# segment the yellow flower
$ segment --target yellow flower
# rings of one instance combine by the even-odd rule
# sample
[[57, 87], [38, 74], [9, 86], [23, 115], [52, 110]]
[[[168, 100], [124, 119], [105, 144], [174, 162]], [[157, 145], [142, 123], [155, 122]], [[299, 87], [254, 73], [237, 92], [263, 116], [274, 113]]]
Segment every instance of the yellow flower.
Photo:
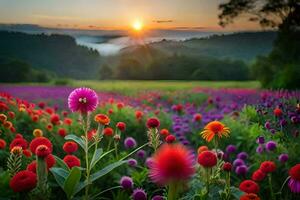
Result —
[[218, 121], [213, 121], [209, 123], [204, 127], [204, 131], [203, 131], [199, 134], [203, 137], [202, 138], [209, 142], [213, 139], [216, 134], [220, 139], [223, 136], [228, 137], [230, 132], [230, 129], [220, 122]]
[[40, 129], [34, 129], [33, 134], [35, 137], [39, 137], [43, 136], [43, 131]]

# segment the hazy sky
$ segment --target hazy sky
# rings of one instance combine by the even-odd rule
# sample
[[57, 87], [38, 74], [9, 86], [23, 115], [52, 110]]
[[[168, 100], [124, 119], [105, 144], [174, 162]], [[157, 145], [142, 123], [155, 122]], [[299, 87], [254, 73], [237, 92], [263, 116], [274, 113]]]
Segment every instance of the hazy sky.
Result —
[[[126, 29], [130, 27], [135, 20], [141, 20], [146, 28], [194, 28], [203, 27], [207, 29], [221, 29], [218, 25], [218, 5], [227, 0], [0, 0], [0, 23], [18, 23], [37, 24], [43, 26], [94, 29]], [[226, 29], [242, 30], [257, 29], [260, 28], [255, 24], [242, 19]]]

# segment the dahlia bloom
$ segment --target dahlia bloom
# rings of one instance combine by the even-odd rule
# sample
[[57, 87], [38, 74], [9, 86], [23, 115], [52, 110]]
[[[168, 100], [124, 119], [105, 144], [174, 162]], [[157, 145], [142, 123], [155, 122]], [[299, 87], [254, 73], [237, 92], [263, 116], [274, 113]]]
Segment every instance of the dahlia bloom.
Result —
[[289, 170], [289, 174], [291, 178], [290, 179], [288, 185], [290, 189], [293, 193], [300, 193], [300, 164], [297, 164], [294, 166]]
[[253, 173], [251, 179], [252, 177], [252, 180], [256, 181], [260, 181], [264, 180], [265, 176], [266, 178], [266, 173], [265, 173], [261, 170], [259, 169], [254, 172]]
[[47, 156], [51, 153], [49, 148], [45, 145], [39, 145], [36, 149], [35, 155], [36, 154], [38, 157], [42, 157], [43, 158]]
[[77, 151], [78, 150], [78, 146], [77, 143], [76, 143], [72, 141], [67, 141], [69, 142], [65, 142], [63, 146], [63, 149], [66, 153], [71, 154]]
[[118, 122], [116, 125], [116, 126], [119, 130], [123, 132], [123, 130], [124, 132], [126, 128], [126, 124], [123, 122]]
[[165, 139], [166, 142], [169, 143], [173, 143], [176, 139], [176, 137], [175, 136], [170, 134], [171, 135], [168, 135]]
[[30, 144], [30, 148], [31, 152], [35, 154], [36, 152], [37, 147], [41, 145], [44, 145], [48, 147], [50, 151], [51, 154], [52, 150], [52, 144], [50, 140], [45, 137], [38, 137], [34, 139], [33, 139]]
[[198, 163], [202, 166], [206, 168], [210, 168], [215, 166], [217, 163], [217, 158], [216, 154], [211, 151], [205, 151], [201, 152], [198, 156]]
[[275, 171], [276, 170], [276, 166], [274, 162], [270, 161], [265, 161], [263, 162], [262, 162], [260, 166], [260, 170], [265, 173], [271, 173]]
[[73, 155], [68, 155], [64, 157], [63, 160], [68, 166], [70, 168], [77, 166], [80, 167], [81, 164], [80, 159]]
[[110, 121], [110, 118], [106, 115], [102, 114], [98, 114], [96, 115], [95, 115], [94, 119], [96, 122], [105, 126], [105, 125], [109, 125]]
[[229, 162], [225, 162], [222, 167], [223, 170], [229, 172], [232, 170], [232, 164]]
[[83, 88], [85, 87], [81, 88], [78, 88], [72, 91], [69, 96], [68, 99], [68, 105], [71, 111], [74, 112], [79, 112], [84, 113], [91, 112], [95, 110], [98, 104], [98, 97], [95, 91], [89, 88]]
[[148, 128], [158, 128], [160, 125], [160, 121], [156, 118], [150, 118], [148, 119], [146, 124]]
[[6, 144], [5, 140], [1, 139], [0, 140], [0, 149], [5, 149], [6, 145]]
[[251, 180], [244, 180], [244, 181], [240, 183], [239, 188], [242, 191], [246, 193], [252, 193], [257, 194], [259, 191], [259, 187], [257, 183]]
[[240, 200], [260, 200], [260, 198], [258, 197], [259, 196], [253, 193], [248, 193], [250, 194], [245, 194], [240, 197]]
[[210, 142], [214, 137], [216, 134], [220, 139], [223, 136], [228, 137], [230, 132], [230, 129], [220, 122], [218, 121], [213, 121], [209, 123], [204, 127], [204, 131], [203, 131], [199, 134], [202, 135], [203, 139], [204, 139], [208, 142]]
[[210, 149], [206, 146], [201, 146], [197, 149], [197, 153], [200, 154], [201, 152], [209, 150]]
[[36, 187], [37, 182], [37, 178], [36, 174], [32, 172], [27, 170], [22, 170], [24, 171], [19, 171], [18, 173], [14, 175], [10, 181], [10, 186], [14, 192], [20, 192], [29, 191]]
[[152, 181], [160, 185], [166, 185], [174, 181], [183, 181], [189, 179], [193, 175], [195, 171], [194, 164], [194, 156], [192, 152], [182, 145], [178, 144], [170, 145], [164, 143], [157, 151], [149, 164], [149, 176]]
[[23, 137], [18, 138], [16, 137], [10, 144], [10, 149], [11, 151], [13, 147], [17, 146], [22, 147], [23, 151], [25, 148], [26, 150], [28, 146], [28, 142], [24, 139], [23, 138]]
[[112, 136], [114, 132], [115, 131], [111, 128], [109, 127], [105, 127], [107, 128], [104, 128], [103, 133], [105, 136]]

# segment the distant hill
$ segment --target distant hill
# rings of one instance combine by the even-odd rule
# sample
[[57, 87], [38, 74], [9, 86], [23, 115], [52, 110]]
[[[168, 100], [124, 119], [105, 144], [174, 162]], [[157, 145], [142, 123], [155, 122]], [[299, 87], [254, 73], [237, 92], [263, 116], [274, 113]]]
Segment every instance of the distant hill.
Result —
[[[248, 62], [254, 60], [256, 56], [261, 55], [265, 55], [269, 53], [272, 49], [272, 45], [276, 37], [277, 33], [272, 31], [266, 32], [245, 32], [222, 35], [215, 35], [207, 38], [197, 39], [192, 39], [184, 41], [169, 41], [165, 40], [149, 44], [148, 47], [156, 49], [168, 54], [172, 54], [192, 56], [206, 56], [218, 58], [218, 59], [229, 58], [233, 60], [242, 60]], [[133, 52], [136, 47], [129, 47], [124, 49], [123, 48], [123, 53]]]
[[66, 77], [82, 79], [90, 79], [97, 78], [97, 74], [94, 72], [98, 72], [101, 64], [101, 58], [98, 52], [82, 46], [77, 45], [74, 38], [70, 36], [62, 35], [29, 34], [17, 32], [0, 31], [0, 57], [5, 58], [5, 57], [20, 60], [25, 62], [37, 69], [41, 69], [53, 72], [60, 77]]

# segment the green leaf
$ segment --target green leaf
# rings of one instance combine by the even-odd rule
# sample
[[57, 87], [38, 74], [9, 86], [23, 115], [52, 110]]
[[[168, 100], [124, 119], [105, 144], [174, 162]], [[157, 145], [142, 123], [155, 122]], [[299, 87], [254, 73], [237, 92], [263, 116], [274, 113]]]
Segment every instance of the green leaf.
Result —
[[55, 158], [57, 164], [64, 169], [68, 171], [69, 171], [69, 168], [65, 162], [60, 158], [54, 155], [53, 155]]
[[62, 189], [64, 187], [64, 183], [69, 174], [69, 172], [62, 168], [53, 167], [51, 168], [50, 169], [50, 170], [54, 176], [54, 177], [56, 181]]
[[92, 169], [101, 158], [102, 152], [103, 154], [103, 149], [101, 148], [99, 148], [95, 150], [90, 164], [90, 169]]
[[241, 196], [245, 193], [241, 191], [237, 188], [232, 186], [231, 188], [230, 186], [231, 193], [234, 198], [238, 200], [239, 198], [240, 200], [240, 196]]
[[66, 138], [63, 139], [68, 140], [72, 140], [79, 144], [85, 151], [85, 144], [83, 139], [73, 134], [70, 134], [64, 137]]
[[[127, 160], [123, 161], [118, 161], [111, 164], [100, 170], [96, 172], [90, 176], [90, 184], [94, 181], [100, 178], [110, 172], [114, 169], [127, 162]], [[85, 181], [83, 182], [81, 182], [77, 185], [74, 195], [80, 191], [88, 185], [89, 184]], [[102, 156], [103, 157], [104, 153]]]
[[114, 169], [118, 167], [127, 162], [127, 160], [123, 161], [118, 161], [113, 163], [98, 171], [92, 174], [90, 178], [91, 182], [95, 181], [96, 180], [110, 172]]
[[81, 176], [81, 170], [77, 167], [73, 167], [70, 172], [64, 183], [64, 187], [63, 188], [65, 192], [67, 195], [68, 199], [71, 199], [74, 195], [75, 189], [80, 180]]
[[[102, 154], [102, 151], [101, 154], [99, 155], [99, 158], [97, 158], [97, 160], [95, 161], [94, 166], [99, 160], [101, 160], [102, 158], [109, 154], [109, 153], [113, 152], [115, 149], [112, 149]], [[94, 158], [94, 156], [93, 157]], [[93, 166], [91, 168], [93, 167]], [[94, 155], [95, 155], [95, 154]], [[96, 157], [96, 156], [95, 156]], [[95, 158], [96, 159], [96, 158]], [[91, 162], [92, 163], [92, 162]]]

